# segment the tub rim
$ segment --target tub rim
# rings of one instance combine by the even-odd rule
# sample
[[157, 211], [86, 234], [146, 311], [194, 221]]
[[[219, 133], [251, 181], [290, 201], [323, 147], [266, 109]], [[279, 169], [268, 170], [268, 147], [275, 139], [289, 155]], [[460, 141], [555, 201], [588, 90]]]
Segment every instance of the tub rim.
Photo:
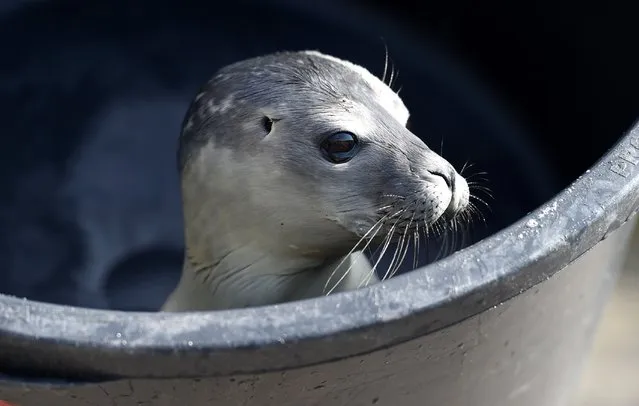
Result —
[[442, 260], [377, 285], [324, 297], [270, 306], [209, 312], [165, 313], [128, 312], [88, 309], [25, 300], [0, 294], [0, 346], [20, 351], [41, 345], [47, 357], [34, 363], [70, 362], [76, 370], [99, 376], [156, 377], [177, 377], [233, 374], [288, 369], [360, 355], [428, 334], [484, 311], [536, 285], [563, 268], [629, 220], [639, 207], [639, 168], [618, 157], [639, 154], [639, 124], [637, 123], [607, 153], [579, 178], [552, 199], [512, 225]]

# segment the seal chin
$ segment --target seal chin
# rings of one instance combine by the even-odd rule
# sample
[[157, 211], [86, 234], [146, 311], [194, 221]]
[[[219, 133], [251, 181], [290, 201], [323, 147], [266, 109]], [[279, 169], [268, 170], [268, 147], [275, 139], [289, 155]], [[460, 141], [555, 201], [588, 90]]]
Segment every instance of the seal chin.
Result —
[[453, 218], [460, 213], [464, 212], [468, 208], [470, 195], [468, 184], [464, 177], [456, 173], [455, 172], [454, 179], [451, 185], [451, 197], [450, 202], [443, 215], [447, 218]]

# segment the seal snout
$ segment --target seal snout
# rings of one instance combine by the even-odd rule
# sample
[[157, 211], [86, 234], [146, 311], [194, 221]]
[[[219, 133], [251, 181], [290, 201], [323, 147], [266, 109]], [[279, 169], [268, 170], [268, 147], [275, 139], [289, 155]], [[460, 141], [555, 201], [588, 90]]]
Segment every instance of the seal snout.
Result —
[[467, 181], [455, 171], [449, 178], [453, 180], [447, 183], [451, 191], [451, 199], [449, 205], [443, 214], [449, 218], [452, 218], [466, 209], [469, 203], [469, 189]]
[[450, 193], [450, 200], [442, 215], [446, 218], [451, 219], [466, 209], [469, 203], [469, 187], [465, 178], [458, 173], [453, 166], [442, 158], [437, 161], [437, 166], [426, 170], [430, 178], [434, 177], [442, 179], [438, 183], [440, 183], [443, 187], [442, 180]]

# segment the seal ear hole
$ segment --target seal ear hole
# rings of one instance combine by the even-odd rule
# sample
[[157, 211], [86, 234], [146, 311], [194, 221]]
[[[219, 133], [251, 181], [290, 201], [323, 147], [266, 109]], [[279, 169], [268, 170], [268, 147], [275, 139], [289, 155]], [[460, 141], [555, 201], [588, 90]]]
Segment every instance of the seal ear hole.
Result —
[[274, 122], [274, 120], [266, 116], [264, 116], [262, 120], [263, 127], [266, 133], [268, 134], [272, 131], [272, 127]]

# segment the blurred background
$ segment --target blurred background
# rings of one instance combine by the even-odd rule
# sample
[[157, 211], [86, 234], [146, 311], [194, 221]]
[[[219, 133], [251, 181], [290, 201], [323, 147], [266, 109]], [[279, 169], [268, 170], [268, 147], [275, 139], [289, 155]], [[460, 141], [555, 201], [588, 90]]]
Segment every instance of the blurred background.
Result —
[[[402, 96], [413, 113], [414, 131], [432, 146], [443, 144], [443, 155], [459, 167], [470, 159], [487, 172], [495, 198], [485, 227], [475, 230], [467, 245], [507, 226], [558, 193], [598, 160], [639, 117], [639, 60], [637, 50], [636, 7], [631, 2], [533, 1], [529, 2], [458, 0], [431, 2], [400, 0], [297, 2], [278, 1], [227, 4], [213, 1], [0, 1], [0, 132], [4, 137], [0, 155], [0, 257], [5, 265], [0, 276], [0, 292], [49, 302], [128, 310], [154, 310], [176, 282], [183, 257], [175, 145], [181, 119], [198, 86], [222, 65], [247, 57], [283, 49], [315, 48], [359, 63], [381, 76], [385, 45], [398, 70]], [[636, 237], [619, 287], [605, 314], [575, 406], [597, 405], [620, 406], [639, 404], [639, 394], [634, 376], [639, 376], [639, 330], [636, 313], [639, 308], [639, 241]]]
[[604, 313], [595, 338], [592, 353], [586, 365], [577, 394], [571, 406], [633, 406], [639, 404], [639, 387], [636, 382], [639, 372], [639, 323], [637, 323], [639, 310], [639, 230], [635, 230], [628, 258], [614, 294]]

